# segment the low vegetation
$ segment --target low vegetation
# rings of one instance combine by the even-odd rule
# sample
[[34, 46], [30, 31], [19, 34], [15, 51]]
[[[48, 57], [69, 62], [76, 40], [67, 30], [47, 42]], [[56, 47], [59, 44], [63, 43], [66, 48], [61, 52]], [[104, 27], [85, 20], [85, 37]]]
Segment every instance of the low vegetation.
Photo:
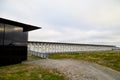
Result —
[[[64, 78], [60, 73], [55, 70], [41, 67], [37, 65], [23, 64], [16, 64], [14, 65], [4, 66], [0, 67], [0, 80], [64, 80]], [[37, 57], [29, 56], [29, 58], [27, 59], [32, 60], [37, 60], [41, 58]]]
[[[38, 65], [22, 64], [17, 64], [13, 65], [5, 66], [0, 67], [0, 80], [65, 80], [63, 76], [60, 73], [55, 70], [42, 67], [38, 66]], [[94, 62], [99, 64], [102, 65], [109, 67], [118, 71], [120, 71], [120, 51], [110, 51], [108, 52], [83, 52], [79, 53], [67, 54], [52, 54], [48, 57], [54, 59], [69, 59], [82, 60]], [[41, 58], [33, 56], [28, 56], [28, 61], [41, 59]]]
[[42, 58], [35, 56], [28, 56], [27, 59], [27, 61], [37, 60], [42, 59]]
[[78, 60], [82, 60], [94, 62], [99, 64], [102, 65], [109, 67], [118, 71], [120, 71], [120, 51], [108, 51], [106, 52], [85, 52], [70, 54], [52, 54], [48, 57], [55, 59], [61, 59], [65, 58]]

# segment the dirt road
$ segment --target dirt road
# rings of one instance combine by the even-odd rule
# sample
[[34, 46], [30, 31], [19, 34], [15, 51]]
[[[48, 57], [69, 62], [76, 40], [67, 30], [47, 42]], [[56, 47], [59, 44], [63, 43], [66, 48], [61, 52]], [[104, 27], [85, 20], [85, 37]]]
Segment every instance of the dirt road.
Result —
[[120, 72], [115, 71], [109, 68], [105, 67], [92, 63], [84, 61], [80, 61], [67, 59], [57, 60], [49, 59], [45, 59], [43, 60], [39, 60], [35, 61], [25, 62], [27, 64], [35, 64], [50, 68], [56, 69], [60, 72], [64, 74], [68, 80], [120, 80]]

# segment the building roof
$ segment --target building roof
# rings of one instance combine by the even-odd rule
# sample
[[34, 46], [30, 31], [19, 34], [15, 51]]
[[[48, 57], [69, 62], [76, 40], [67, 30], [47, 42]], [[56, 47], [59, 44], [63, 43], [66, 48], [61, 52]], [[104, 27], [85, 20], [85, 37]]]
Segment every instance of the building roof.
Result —
[[0, 18], [0, 23], [3, 23], [12, 25], [16, 26], [23, 27], [23, 31], [29, 31], [37, 29], [41, 29], [41, 27], [39, 27], [27, 24], [19, 22], [6, 19], [2, 18]]
[[107, 47], [117, 47], [113, 45], [104, 45], [92, 44], [86, 44], [74, 43], [67, 43], [55, 42], [45, 42], [33, 41], [28, 41], [28, 43], [41, 43], [54, 44], [60, 44], [71, 45], [75, 45], [88, 46], [99, 46], [104, 47], [102, 46]]

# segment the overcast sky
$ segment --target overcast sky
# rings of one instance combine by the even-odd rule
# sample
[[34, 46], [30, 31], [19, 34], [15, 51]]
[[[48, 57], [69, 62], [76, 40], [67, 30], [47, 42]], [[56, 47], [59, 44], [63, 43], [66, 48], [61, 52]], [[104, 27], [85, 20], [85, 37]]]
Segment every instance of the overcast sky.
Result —
[[120, 0], [0, 0], [0, 17], [1, 17], [17, 21], [25, 23], [30, 24], [41, 27], [43, 28], [41, 29], [29, 32], [29, 41], [47, 41], [66, 42], [86, 43], [99, 44], [110, 44], [120, 46]]

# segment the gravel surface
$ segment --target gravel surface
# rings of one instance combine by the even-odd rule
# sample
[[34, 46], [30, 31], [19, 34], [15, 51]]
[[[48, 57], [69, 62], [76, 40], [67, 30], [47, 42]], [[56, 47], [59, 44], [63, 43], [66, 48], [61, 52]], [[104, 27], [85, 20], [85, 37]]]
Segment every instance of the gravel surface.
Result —
[[109, 68], [101, 66], [101, 65], [96, 64], [84, 61], [80, 61], [67, 59], [53, 60], [55, 59], [44, 59], [40, 60], [33, 61], [27, 62], [23, 62], [26, 64], [35, 64], [46, 67], [54, 69], [58, 69], [56, 70], [58, 71], [63, 74], [64, 74], [67, 80], [120, 80], [120, 72], [118, 72]]

